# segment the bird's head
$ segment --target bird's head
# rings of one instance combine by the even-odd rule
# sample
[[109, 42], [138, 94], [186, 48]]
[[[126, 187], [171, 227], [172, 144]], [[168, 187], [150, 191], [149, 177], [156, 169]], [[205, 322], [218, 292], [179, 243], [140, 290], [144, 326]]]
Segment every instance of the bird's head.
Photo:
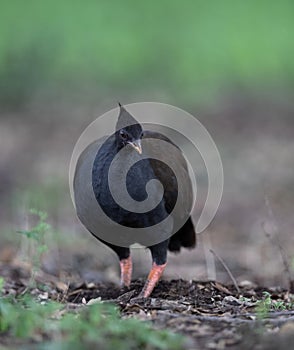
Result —
[[126, 111], [126, 110], [119, 102], [120, 111], [118, 119], [116, 126], [116, 138], [119, 149], [129, 144], [131, 146], [140, 154], [142, 154], [141, 139], [143, 135], [143, 131], [142, 127], [136, 119], [132, 117], [130, 113]]

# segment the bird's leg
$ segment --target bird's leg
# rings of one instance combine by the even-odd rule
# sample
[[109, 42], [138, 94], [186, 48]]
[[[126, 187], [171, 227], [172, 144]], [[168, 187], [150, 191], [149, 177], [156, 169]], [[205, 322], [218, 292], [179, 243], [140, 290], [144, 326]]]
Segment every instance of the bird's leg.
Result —
[[120, 262], [121, 278], [121, 285], [129, 287], [130, 285], [131, 280], [132, 276], [132, 261], [130, 253], [130, 249], [127, 247], [122, 247], [114, 245], [100, 239], [100, 240], [108, 246], [113, 250], [115, 251], [118, 257]]
[[131, 282], [132, 274], [132, 259], [130, 255], [129, 257], [122, 259], [120, 259], [121, 277], [121, 285], [129, 287]]
[[153, 263], [152, 268], [149, 274], [146, 282], [140, 294], [140, 297], [142, 297], [146, 298], [150, 296], [154, 288], [158, 282], [167, 264], [167, 263], [161, 265], [157, 265], [154, 261]]
[[139, 296], [139, 297], [143, 297], [146, 298], [150, 296], [154, 288], [158, 282], [162, 275], [167, 264], [167, 251], [168, 241], [165, 241], [151, 247], [150, 248], [153, 262], [152, 267], [144, 286]]

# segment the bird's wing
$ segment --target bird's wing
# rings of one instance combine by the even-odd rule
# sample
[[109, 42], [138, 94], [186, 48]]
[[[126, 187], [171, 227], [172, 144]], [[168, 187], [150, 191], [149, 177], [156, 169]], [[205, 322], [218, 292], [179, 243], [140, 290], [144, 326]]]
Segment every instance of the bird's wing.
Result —
[[[177, 200], [178, 200], [183, 210], [184, 215], [191, 212], [193, 201], [193, 189], [186, 160], [182, 152], [169, 138], [158, 132], [148, 131], [144, 131], [144, 151], [151, 155], [156, 159], [156, 155], [160, 156], [161, 159], [166, 160], [169, 165], [173, 168], [178, 169], [178, 176], [176, 178], [174, 173], [166, 167], [160, 166], [160, 163], [151, 159], [150, 163], [156, 176], [162, 184], [166, 190], [165, 195], [165, 199], [167, 210], [170, 212], [169, 204]], [[170, 147], [166, 147], [165, 142], [155, 144], [151, 139], [157, 139], [165, 141], [173, 145], [173, 151], [170, 153]], [[177, 183], [184, 184], [183, 191], [177, 192]]]

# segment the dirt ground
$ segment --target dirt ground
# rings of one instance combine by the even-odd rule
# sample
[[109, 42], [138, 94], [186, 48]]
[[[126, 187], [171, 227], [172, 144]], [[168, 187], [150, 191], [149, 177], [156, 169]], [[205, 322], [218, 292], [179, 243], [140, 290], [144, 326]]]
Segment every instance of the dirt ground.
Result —
[[[162, 280], [155, 289], [151, 298], [143, 299], [137, 297], [144, 284], [144, 279], [138, 279], [133, 281], [129, 290], [125, 288], [120, 288], [117, 284], [109, 282], [101, 283], [87, 283], [81, 280], [72, 281], [68, 284], [64, 283], [61, 278], [39, 271], [35, 279], [40, 283], [47, 286], [49, 291], [46, 298], [59, 301], [72, 308], [77, 308], [97, 302], [110, 302], [115, 304], [119, 307], [122, 318], [135, 317], [143, 321], [150, 321], [156, 329], [168, 329], [186, 336], [187, 338], [185, 349], [289, 349], [294, 339], [294, 323], [293, 296], [286, 290], [279, 288], [263, 288], [245, 280], [236, 287], [233, 283], [226, 285], [213, 281], [187, 281], [180, 279], [168, 280]], [[0, 268], [0, 273], [5, 279], [4, 294], [17, 295], [21, 294], [27, 289], [29, 278], [28, 267], [1, 263]], [[264, 299], [264, 292], [270, 293], [271, 305], [265, 314], [261, 314], [256, 308], [259, 301]], [[30, 292], [36, 297], [44, 294], [43, 290], [36, 288]], [[283, 304], [283, 308], [276, 308], [273, 306]], [[6, 338], [5, 343], [10, 341]]]
[[262, 299], [264, 291], [268, 291], [274, 300], [289, 300], [289, 294], [284, 290], [267, 289], [260, 287], [253, 287], [250, 283], [240, 288], [239, 294], [233, 285], [225, 285], [212, 281], [207, 282], [179, 280], [161, 281], [154, 291], [151, 298], [145, 299], [136, 298], [144, 284], [144, 280], [140, 279], [133, 282], [129, 291], [116, 286], [107, 284], [93, 285], [71, 286], [66, 299], [70, 302], [88, 302], [94, 299], [109, 300], [119, 305], [123, 317], [137, 317], [143, 320], [149, 320], [153, 322], [154, 326], [160, 329], [168, 328], [188, 336], [190, 342], [186, 347], [190, 349], [223, 349], [227, 347], [235, 349], [283, 348], [283, 344], [288, 345], [294, 340], [294, 311], [272, 312], [267, 315], [265, 319], [259, 320], [254, 309], [256, 301]]

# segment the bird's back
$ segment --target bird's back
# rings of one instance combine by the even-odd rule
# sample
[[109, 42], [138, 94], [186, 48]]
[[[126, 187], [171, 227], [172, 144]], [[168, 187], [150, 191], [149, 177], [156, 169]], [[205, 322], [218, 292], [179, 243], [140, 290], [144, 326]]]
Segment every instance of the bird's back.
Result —
[[[164, 199], [166, 204], [166, 208], [168, 212], [171, 212], [171, 205], [176, 200], [178, 200], [182, 208], [180, 215], [184, 216], [191, 211], [193, 203], [193, 189], [190, 177], [186, 160], [184, 157], [182, 152], [172, 141], [162, 134], [158, 132], [148, 131], [144, 131], [144, 135], [146, 152], [155, 157], [150, 159], [150, 163], [157, 179], [161, 182], [166, 190]], [[168, 166], [163, 166], [161, 162], [156, 161], [156, 156], [167, 160]], [[179, 182], [183, 184], [182, 191], [177, 190]], [[171, 152], [169, 147], [166, 147], [165, 142], [169, 143], [173, 146]], [[163, 140], [164, 142], [153, 143], [153, 139]], [[172, 169], [178, 169], [177, 175], [176, 177]]]

